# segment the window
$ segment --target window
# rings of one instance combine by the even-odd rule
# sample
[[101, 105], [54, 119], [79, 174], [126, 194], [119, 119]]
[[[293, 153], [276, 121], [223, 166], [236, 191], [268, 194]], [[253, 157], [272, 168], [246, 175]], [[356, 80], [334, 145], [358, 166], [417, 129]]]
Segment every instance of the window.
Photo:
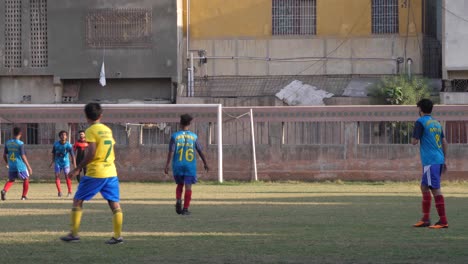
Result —
[[398, 4], [398, 0], [372, 0], [372, 34], [393, 34], [399, 32], [399, 25]]
[[316, 35], [316, 0], [273, 0], [272, 20], [272, 29], [273, 35]]
[[98, 9], [90, 10], [86, 17], [86, 38], [87, 46], [91, 48], [112, 48], [135, 47], [140, 47], [144, 48], [151, 47], [152, 35], [152, 9], [132, 8], [117, 9], [115, 8], [109, 8], [107, 9]]

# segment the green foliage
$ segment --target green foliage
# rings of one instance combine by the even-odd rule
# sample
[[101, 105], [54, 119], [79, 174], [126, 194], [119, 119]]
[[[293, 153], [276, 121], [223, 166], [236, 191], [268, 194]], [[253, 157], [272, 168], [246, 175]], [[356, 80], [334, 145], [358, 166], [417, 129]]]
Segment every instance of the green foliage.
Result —
[[388, 104], [397, 105], [415, 105], [421, 99], [425, 98], [429, 98], [430, 94], [430, 89], [427, 80], [421, 77], [415, 76], [411, 79], [404, 75], [399, 75], [395, 76], [387, 77], [382, 78], [381, 82], [374, 87], [371, 91], [371, 96], [375, 97], [384, 101]]

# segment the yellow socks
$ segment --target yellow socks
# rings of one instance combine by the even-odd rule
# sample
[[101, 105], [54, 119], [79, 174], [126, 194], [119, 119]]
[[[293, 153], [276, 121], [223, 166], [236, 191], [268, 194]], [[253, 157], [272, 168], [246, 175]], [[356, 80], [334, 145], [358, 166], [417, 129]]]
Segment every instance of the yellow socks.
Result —
[[82, 208], [80, 207], [74, 207], [72, 208], [71, 217], [71, 232], [73, 236], [77, 236], [81, 221], [82, 213]]
[[114, 238], [118, 239], [119, 238], [121, 237], [121, 234], [123, 222], [123, 214], [121, 208], [118, 208], [113, 210], [113, 224]]

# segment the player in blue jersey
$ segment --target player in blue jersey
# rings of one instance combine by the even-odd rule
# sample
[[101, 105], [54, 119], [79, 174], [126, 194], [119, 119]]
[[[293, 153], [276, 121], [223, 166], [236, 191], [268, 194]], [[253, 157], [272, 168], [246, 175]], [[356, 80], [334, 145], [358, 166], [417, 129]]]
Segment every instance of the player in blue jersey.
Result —
[[[190, 125], [193, 118], [189, 114], [185, 114], [180, 117], [180, 122], [181, 130], [172, 134], [169, 146], [169, 151], [165, 168], [165, 174], [168, 174], [170, 164], [172, 159], [172, 170], [174, 179], [177, 185], [176, 192], [176, 214], [189, 215], [190, 213], [188, 209], [191, 201], [192, 193], [192, 184], [197, 183], [197, 160], [195, 150], [199, 154], [204, 164], [204, 168], [207, 172], [209, 169], [206, 159], [203, 153], [202, 148], [198, 141], [198, 136], [189, 130]], [[182, 194], [185, 185], [184, 203], [182, 209]]]
[[70, 171], [70, 160], [71, 158], [74, 168], [76, 168], [76, 163], [72, 145], [67, 141], [68, 137], [68, 133], [65, 131], [60, 131], [58, 135], [59, 135], [60, 140], [55, 142], [53, 146], [52, 153], [52, 160], [49, 167], [51, 167], [55, 163], [54, 169], [55, 173], [55, 179], [59, 198], [62, 194], [60, 183], [60, 174], [62, 171], [65, 176], [66, 181], [68, 190], [68, 198], [72, 193], [72, 183], [71, 179], [68, 175]]
[[[431, 116], [433, 105], [432, 101], [428, 99], [422, 99], [417, 104], [419, 111], [420, 118], [416, 121], [413, 133], [412, 144], [415, 145], [420, 144], [420, 155], [423, 168], [423, 173], [421, 182], [422, 200], [422, 209], [423, 215], [422, 219], [412, 226], [416, 227], [427, 227], [435, 229], [448, 228], [448, 223], [445, 211], [445, 204], [440, 185], [442, 173], [446, 171], [446, 166], [447, 142], [445, 138], [441, 124]], [[440, 218], [433, 226], [430, 222], [431, 192], [434, 197], [436, 209]]]
[[5, 185], [1, 193], [1, 199], [6, 201], [6, 194], [17, 178], [23, 180], [23, 191], [22, 195], [21, 200], [27, 200], [27, 195], [29, 188], [29, 177], [32, 173], [32, 170], [28, 162], [24, 148], [24, 143], [20, 140], [22, 135], [22, 131], [19, 127], [15, 127], [13, 130], [14, 139], [8, 140], [5, 144], [3, 159], [7, 164], [8, 169], [9, 181]]

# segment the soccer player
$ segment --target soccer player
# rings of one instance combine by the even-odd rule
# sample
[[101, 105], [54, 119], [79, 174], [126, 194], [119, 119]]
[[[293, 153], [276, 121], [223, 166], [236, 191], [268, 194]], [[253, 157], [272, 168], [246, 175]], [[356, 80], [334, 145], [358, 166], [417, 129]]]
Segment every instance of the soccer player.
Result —
[[32, 170], [28, 162], [24, 148], [24, 143], [20, 140], [22, 135], [22, 130], [18, 127], [14, 127], [13, 132], [14, 139], [8, 140], [5, 144], [3, 159], [7, 164], [8, 169], [9, 167], [9, 181], [5, 185], [1, 193], [1, 199], [6, 201], [6, 194], [17, 178], [23, 180], [23, 191], [22, 195], [21, 200], [27, 200], [27, 195], [29, 188], [29, 176], [32, 175]]
[[54, 169], [55, 173], [55, 180], [58, 193], [58, 197], [62, 197], [62, 192], [60, 184], [60, 174], [62, 171], [65, 177], [68, 190], [68, 194], [67, 197], [70, 197], [72, 193], [72, 183], [71, 178], [66, 175], [70, 172], [70, 157], [72, 160], [74, 168], [76, 168], [76, 163], [74, 155], [71, 144], [67, 141], [68, 137], [68, 132], [61, 130], [58, 135], [60, 139], [54, 143], [52, 151], [52, 160], [49, 167], [51, 167], [55, 163]]
[[[194, 149], [198, 152], [204, 164], [204, 168], [207, 172], [209, 169], [206, 159], [202, 151], [201, 145], [199, 144], [197, 135], [189, 130], [190, 125], [193, 118], [189, 114], [185, 114], [180, 117], [181, 130], [172, 135], [169, 146], [169, 151], [164, 173], [168, 175], [169, 167], [172, 158], [172, 170], [174, 179], [177, 185], [176, 190], [176, 204], [175, 206], [177, 214], [190, 215], [190, 211], [188, 209], [191, 201], [192, 191], [192, 184], [197, 183], [197, 161]], [[185, 191], [183, 209], [182, 206], [182, 195], [184, 186], [185, 184]]]
[[73, 206], [71, 214], [71, 232], [67, 235], [60, 238], [64, 242], [75, 242], [80, 240], [78, 233], [81, 220], [84, 201], [91, 200], [99, 191], [102, 197], [108, 201], [109, 206], [113, 213], [113, 226], [114, 236], [105, 243], [109, 244], [118, 244], [123, 243], [123, 239], [121, 235], [123, 220], [123, 214], [119, 203], [120, 199], [119, 182], [116, 167], [114, 163], [115, 158], [114, 147], [115, 142], [111, 130], [105, 125], [100, 123], [103, 111], [99, 103], [90, 103], [85, 106], [85, 114], [90, 127], [85, 131], [88, 147], [85, 157], [75, 169], [68, 174], [71, 177], [78, 175], [83, 168], [87, 165], [87, 173], [81, 179], [73, 201]]
[[[78, 164], [83, 160], [85, 155], [85, 151], [88, 146], [85, 135], [85, 131], [81, 130], [77, 133], [79, 134], [79, 139], [74, 143], [73, 148], [73, 149], [75, 153], [76, 160], [76, 164]], [[81, 171], [80, 172], [76, 177], [77, 181], [80, 182], [80, 177]], [[83, 171], [83, 175], [86, 175], [86, 168], [85, 166], [82, 170]]]
[[[444, 197], [442, 193], [440, 184], [442, 173], [446, 171], [446, 166], [447, 142], [444, 136], [441, 124], [431, 116], [433, 105], [432, 101], [428, 99], [422, 99], [417, 104], [419, 111], [420, 118], [416, 121], [412, 137], [412, 145], [420, 144], [420, 153], [423, 169], [423, 173], [421, 182], [422, 200], [422, 209], [423, 215], [422, 219], [412, 226], [417, 227], [427, 227], [435, 229], [448, 228], [448, 223], [445, 211], [445, 206]], [[436, 207], [440, 220], [433, 225], [430, 224], [431, 192], [434, 197]]]

